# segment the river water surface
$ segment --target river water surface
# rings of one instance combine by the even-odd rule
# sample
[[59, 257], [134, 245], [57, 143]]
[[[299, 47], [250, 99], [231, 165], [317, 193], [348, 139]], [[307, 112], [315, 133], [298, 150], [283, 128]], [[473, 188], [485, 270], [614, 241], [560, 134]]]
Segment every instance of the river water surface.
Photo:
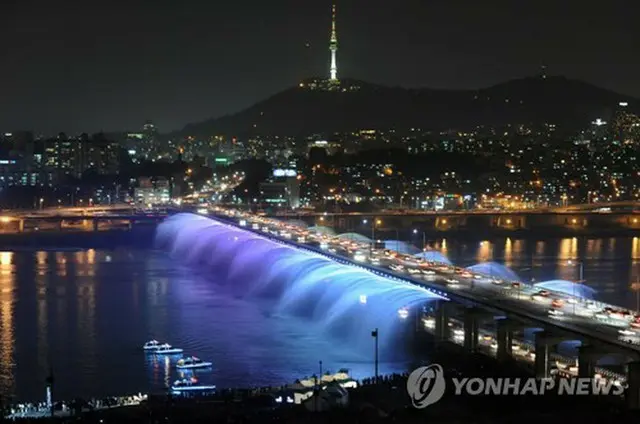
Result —
[[[372, 349], [356, 349], [345, 339], [337, 340], [313, 322], [296, 317], [280, 316], [269, 301], [230, 295], [224, 286], [231, 284], [213, 270], [196, 270], [180, 264], [163, 252], [131, 249], [112, 250], [20, 251], [0, 252], [0, 395], [17, 400], [43, 400], [45, 380], [51, 368], [55, 375], [55, 397], [65, 399], [159, 391], [179, 376], [169, 362], [146, 356], [140, 346], [151, 337], [168, 342], [213, 363], [213, 369], [200, 375], [200, 380], [222, 387], [241, 387], [285, 384], [317, 372], [321, 360], [325, 371], [348, 367], [354, 376], [361, 378], [373, 374]], [[639, 276], [640, 242], [635, 238], [585, 240], [567, 239], [542, 242], [504, 239], [492, 242], [457, 244], [452, 240], [438, 240], [433, 246], [445, 251], [453, 262], [465, 266], [492, 259], [513, 267], [525, 280], [578, 279], [579, 269], [567, 261], [583, 260], [585, 283], [599, 291], [599, 299], [635, 308], [636, 298], [628, 284]], [[407, 356], [406, 361], [386, 362], [383, 357], [380, 372], [405, 371], [414, 358]]]

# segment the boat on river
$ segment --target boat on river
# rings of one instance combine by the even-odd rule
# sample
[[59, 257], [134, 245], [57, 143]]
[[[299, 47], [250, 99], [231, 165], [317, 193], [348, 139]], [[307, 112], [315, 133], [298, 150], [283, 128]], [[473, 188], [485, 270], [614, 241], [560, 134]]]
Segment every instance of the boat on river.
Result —
[[150, 340], [143, 345], [143, 350], [150, 352], [156, 351], [161, 345], [161, 343], [156, 340]]
[[192, 356], [187, 358], [181, 359], [176, 363], [176, 368], [182, 370], [192, 369], [209, 368], [213, 366], [211, 362], [204, 361], [194, 356]]
[[192, 378], [188, 379], [184, 379], [175, 381], [171, 387], [171, 392], [175, 394], [192, 393], [200, 393], [211, 392], [215, 391], [216, 387], [215, 385], [200, 384], [196, 378]]
[[183, 349], [174, 347], [169, 344], [165, 343], [166, 344], [159, 345], [157, 349], [153, 352], [157, 355], [172, 355], [179, 354], [183, 353]]

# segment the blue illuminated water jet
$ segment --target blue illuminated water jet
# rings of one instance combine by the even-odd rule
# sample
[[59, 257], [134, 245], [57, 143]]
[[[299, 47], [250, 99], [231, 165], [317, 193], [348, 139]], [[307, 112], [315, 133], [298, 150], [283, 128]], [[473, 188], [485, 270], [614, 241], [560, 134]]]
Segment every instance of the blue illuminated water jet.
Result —
[[331, 236], [335, 236], [336, 234], [333, 228], [325, 226], [313, 226], [308, 228], [309, 231], [314, 233], [318, 233], [324, 235]]
[[289, 220], [285, 223], [288, 225], [294, 226], [302, 228], [306, 228], [308, 227], [307, 223], [301, 220], [295, 219], [291, 219], [293, 220]]
[[562, 293], [569, 295], [575, 295], [575, 296], [587, 299], [594, 299], [596, 294], [596, 290], [583, 284], [573, 282], [566, 280], [550, 280], [535, 284], [535, 286], [539, 288]]
[[407, 254], [414, 255], [420, 252], [420, 249], [419, 249], [413, 245], [406, 242], [395, 240], [385, 240], [384, 243], [386, 249], [393, 250], [403, 254]]
[[343, 233], [337, 236], [337, 238], [344, 240], [348, 240], [360, 243], [371, 243], [371, 239], [361, 234], [352, 232], [348, 232], [350, 233]]
[[213, 272], [224, 275], [224, 284], [236, 295], [272, 298], [277, 301], [276, 306], [277, 312], [284, 315], [304, 317], [318, 323], [328, 332], [344, 338], [357, 349], [365, 351], [371, 348], [370, 329], [379, 328], [381, 347], [393, 350], [394, 335], [401, 322], [398, 316], [398, 310], [405, 307], [412, 308], [437, 297], [422, 287], [378, 276], [362, 268], [340, 264], [316, 253], [302, 250], [267, 239], [252, 232], [237, 228], [199, 215], [179, 214], [166, 219], [158, 228], [156, 242], [158, 247], [169, 251], [176, 258], [191, 264], [203, 265], [206, 272]]
[[448, 265], [452, 265], [452, 262], [448, 259], [446, 255], [438, 251], [425, 251], [414, 255], [415, 257], [423, 259], [430, 262], [435, 262], [444, 264]]
[[469, 271], [473, 273], [477, 273], [487, 275], [491, 277], [501, 279], [507, 281], [521, 281], [519, 276], [512, 270], [508, 267], [502, 264], [494, 262], [484, 262], [465, 268]]

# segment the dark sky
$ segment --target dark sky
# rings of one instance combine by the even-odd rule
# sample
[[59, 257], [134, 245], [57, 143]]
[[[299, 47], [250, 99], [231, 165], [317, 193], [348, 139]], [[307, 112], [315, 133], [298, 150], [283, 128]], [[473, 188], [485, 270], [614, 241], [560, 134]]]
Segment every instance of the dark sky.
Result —
[[[43, 0], [0, 0], [0, 131], [31, 129], [45, 133], [137, 129], [149, 118], [164, 132], [182, 127], [186, 123], [235, 112], [292, 85], [305, 76], [328, 74], [330, 0], [157, 0], [153, 1]], [[640, 97], [640, 36], [635, 1], [614, 0], [606, 2], [567, 0], [338, 0], [339, 77], [351, 77], [389, 85], [424, 86], [439, 88], [477, 88], [536, 73], [543, 62], [548, 65], [548, 74], [561, 74]]]

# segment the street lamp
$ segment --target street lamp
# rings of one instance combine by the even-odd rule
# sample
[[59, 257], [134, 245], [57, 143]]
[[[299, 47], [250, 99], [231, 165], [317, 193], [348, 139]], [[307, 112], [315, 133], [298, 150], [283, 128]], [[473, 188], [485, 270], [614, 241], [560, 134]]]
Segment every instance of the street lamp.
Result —
[[378, 382], [378, 340], [379, 332], [378, 327], [371, 332], [371, 335], [374, 339], [374, 371], [376, 385]]
[[631, 284], [631, 289], [636, 292], [636, 315], [640, 314], [640, 275], [639, 275], [634, 283]]
[[636, 315], [640, 314], [640, 267], [639, 265], [638, 273], [636, 276], [636, 282], [632, 283], [631, 285], [631, 289], [636, 292]]
[[[520, 268], [516, 271], [521, 272], [531, 272], [531, 273], [530, 283], [533, 287], [535, 280], [533, 276], [534, 267], [533, 262], [531, 266], [531, 267]], [[523, 281], [519, 281], [521, 282], [518, 282], [518, 286], [517, 299], [520, 300], [520, 299], [522, 288]]]
[[[372, 234], [370, 242], [370, 258], [372, 257], [373, 249], [374, 235], [373, 222], [372, 224]], [[367, 219], [363, 219], [362, 222], [363, 225], [365, 225], [369, 222], [368, 221]]]
[[[375, 240], [375, 229], [376, 225], [381, 225], [383, 222], [379, 219], [372, 218], [371, 223], [371, 234], [370, 253], [370, 257], [374, 256], [373, 255], [373, 247]], [[363, 224], [367, 225], [368, 221], [367, 219], [363, 219]]]
[[568, 259], [567, 264], [571, 266], [579, 266], [579, 278], [578, 283], [582, 283], [584, 279], [584, 265], [582, 261], [577, 261], [569, 260]]
[[577, 284], [581, 284], [584, 280], [584, 265], [582, 261], [576, 261], [568, 260], [567, 263], [570, 267], [575, 265], [579, 266], [579, 279], [578, 281], [573, 283], [573, 290], [572, 288], [573, 294], [573, 312], [575, 316], [576, 295], [575, 290], [576, 292], [576, 286]]
[[[426, 234], [423, 230], [422, 235], [422, 242], [423, 240], [422, 246], [422, 250], [424, 251], [426, 247]], [[419, 231], [416, 229], [414, 229], [413, 232], [413, 234], [418, 234]]]
[[400, 243], [399, 236], [399, 231], [397, 227], [396, 228], [395, 230], [396, 234], [396, 250], [399, 254], [400, 253], [399, 250], [400, 245], [398, 244]]

